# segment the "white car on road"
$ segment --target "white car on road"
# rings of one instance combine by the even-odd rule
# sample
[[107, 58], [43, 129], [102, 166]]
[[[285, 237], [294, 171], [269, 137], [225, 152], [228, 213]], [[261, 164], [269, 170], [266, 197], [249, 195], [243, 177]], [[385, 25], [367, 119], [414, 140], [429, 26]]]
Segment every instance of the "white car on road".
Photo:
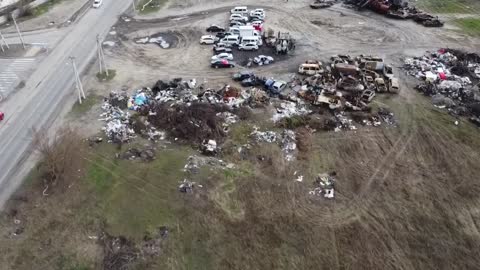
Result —
[[215, 55], [210, 58], [212, 59], [210, 60], [215, 61], [220, 59], [233, 60], [233, 55], [230, 53], [222, 53]]
[[202, 36], [200, 40], [200, 44], [206, 45], [207, 44], [214, 44], [215, 40], [215, 36], [211, 35], [206, 35]]
[[94, 0], [93, 4], [93, 8], [98, 8], [103, 4], [103, 0]]
[[244, 51], [258, 50], [259, 48], [257, 44], [253, 43], [247, 43], [245, 44], [243, 43], [238, 46], [238, 50], [246, 50]]

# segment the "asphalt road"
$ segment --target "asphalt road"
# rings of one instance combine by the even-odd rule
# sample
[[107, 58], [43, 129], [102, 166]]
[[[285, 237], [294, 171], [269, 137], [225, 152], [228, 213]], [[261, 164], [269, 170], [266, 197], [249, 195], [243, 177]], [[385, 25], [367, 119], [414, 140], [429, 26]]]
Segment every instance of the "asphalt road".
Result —
[[98, 33], [103, 37], [107, 34], [111, 26], [117, 21], [119, 16], [131, 5], [131, 0], [104, 0], [103, 6], [98, 9], [91, 9], [75, 24], [69, 27], [54, 49], [50, 53], [39, 65], [26, 82], [25, 87], [0, 105], [0, 110], [5, 113], [5, 118], [0, 124], [0, 208], [20, 184], [23, 179], [18, 173], [31, 153], [32, 145], [32, 128], [49, 128], [66, 103], [67, 97], [71, 97], [74, 90], [73, 84], [74, 80], [72, 67], [69, 62], [69, 56], [76, 57], [77, 66], [80, 71], [84, 70], [88, 63], [96, 54], [96, 37]]

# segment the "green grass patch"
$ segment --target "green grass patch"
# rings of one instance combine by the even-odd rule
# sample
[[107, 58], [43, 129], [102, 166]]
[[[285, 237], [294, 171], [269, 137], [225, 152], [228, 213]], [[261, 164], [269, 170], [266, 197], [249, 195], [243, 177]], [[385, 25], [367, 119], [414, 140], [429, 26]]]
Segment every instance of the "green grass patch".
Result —
[[108, 76], [106, 72], [98, 72], [96, 75], [97, 79], [102, 82], [105, 81], [109, 81], [113, 79], [116, 75], [116, 70], [110, 69], [108, 69]]
[[96, 104], [102, 100], [101, 96], [100, 96], [93, 94], [88, 94], [84, 100], [82, 100], [82, 104], [76, 102], [73, 107], [71, 113], [72, 116], [80, 116], [86, 113]]
[[[141, 14], [147, 14], [159, 11], [165, 4], [168, 0], [152, 0], [150, 3], [150, 0], [140, 0], [136, 5], [136, 7], [137, 11]], [[149, 3], [148, 5], [146, 4]]]
[[480, 18], [464, 18], [462, 19], [456, 19], [454, 22], [466, 33], [473, 36], [480, 36]]
[[480, 7], [480, 2], [476, 0], [421, 0], [413, 4], [417, 7], [433, 13], [467, 13], [478, 14]]
[[[185, 178], [185, 174], [182, 170], [188, 157], [191, 153], [192, 149], [180, 147], [174, 149], [158, 151], [156, 160], [147, 163], [127, 160], [119, 160], [113, 158], [116, 148], [110, 144], [102, 144], [96, 149], [87, 174], [87, 181], [99, 196], [100, 203], [109, 231], [112, 235], [122, 235], [136, 239], [141, 239], [145, 232], [154, 230], [160, 226], [173, 226], [175, 218], [175, 213], [180, 194], [177, 189], [179, 182]], [[123, 151], [128, 149], [124, 146]]]

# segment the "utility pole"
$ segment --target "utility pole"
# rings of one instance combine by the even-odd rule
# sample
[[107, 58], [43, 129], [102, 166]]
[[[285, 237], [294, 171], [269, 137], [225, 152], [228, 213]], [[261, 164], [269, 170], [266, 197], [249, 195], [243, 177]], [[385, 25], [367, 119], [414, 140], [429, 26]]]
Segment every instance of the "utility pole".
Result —
[[136, 9], [135, 0], [133, 0], [132, 3], [134, 13], [136, 13]]
[[106, 64], [105, 59], [103, 48], [101, 43], [99, 35], [97, 35], [97, 52], [99, 60], [99, 63], [100, 73], [103, 73], [103, 69], [104, 70], [107, 77], [108, 77], [108, 69]]
[[15, 26], [20, 39], [22, 44], [23, 48], [26, 49], [26, 47], [22, 36], [19, 28], [14, 16], [13, 15], [12, 13], [11, 16], [13, 20]]
[[69, 57], [69, 58], [71, 61], [74, 73], [76, 86], [76, 90], [78, 91], [79, 104], [82, 104], [82, 98], [84, 99], [86, 98], [85, 95], [83, 88], [83, 87], [78, 71], [76, 67], [75, 58], [76, 57]]
[[[2, 33], [0, 31], [0, 37], [7, 49], [9, 49], [9, 46], [4, 37]], [[4, 52], [5, 51], [2, 44], [0, 43], [1, 50]]]

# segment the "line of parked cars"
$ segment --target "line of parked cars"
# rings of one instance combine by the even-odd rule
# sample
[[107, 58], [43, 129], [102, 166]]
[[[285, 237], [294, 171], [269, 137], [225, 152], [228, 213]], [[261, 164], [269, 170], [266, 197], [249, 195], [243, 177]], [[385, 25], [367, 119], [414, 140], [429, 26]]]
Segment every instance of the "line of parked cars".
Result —
[[287, 82], [278, 80], [270, 79], [263, 77], [259, 77], [255, 75], [252, 71], [242, 71], [234, 74], [231, 78], [235, 81], [238, 81], [244, 87], [261, 86], [265, 88], [269, 93], [273, 95], [277, 95], [281, 93], [287, 86]]
[[[261, 35], [263, 31], [263, 24], [265, 17], [265, 10], [258, 8], [249, 11], [247, 7], [242, 6], [233, 8], [230, 12], [229, 21], [230, 21], [228, 30], [221, 26], [214, 24], [210, 25], [206, 30], [209, 34], [205, 35], [200, 38], [200, 44], [205, 45], [214, 45], [213, 49], [214, 55], [211, 60], [211, 66], [215, 68], [226, 67], [232, 67], [235, 65], [233, 62], [232, 48], [236, 46], [239, 51], [257, 51], [263, 44], [263, 40]], [[273, 57], [268, 59], [261, 59], [256, 62], [258, 64], [267, 64], [273, 62]]]

